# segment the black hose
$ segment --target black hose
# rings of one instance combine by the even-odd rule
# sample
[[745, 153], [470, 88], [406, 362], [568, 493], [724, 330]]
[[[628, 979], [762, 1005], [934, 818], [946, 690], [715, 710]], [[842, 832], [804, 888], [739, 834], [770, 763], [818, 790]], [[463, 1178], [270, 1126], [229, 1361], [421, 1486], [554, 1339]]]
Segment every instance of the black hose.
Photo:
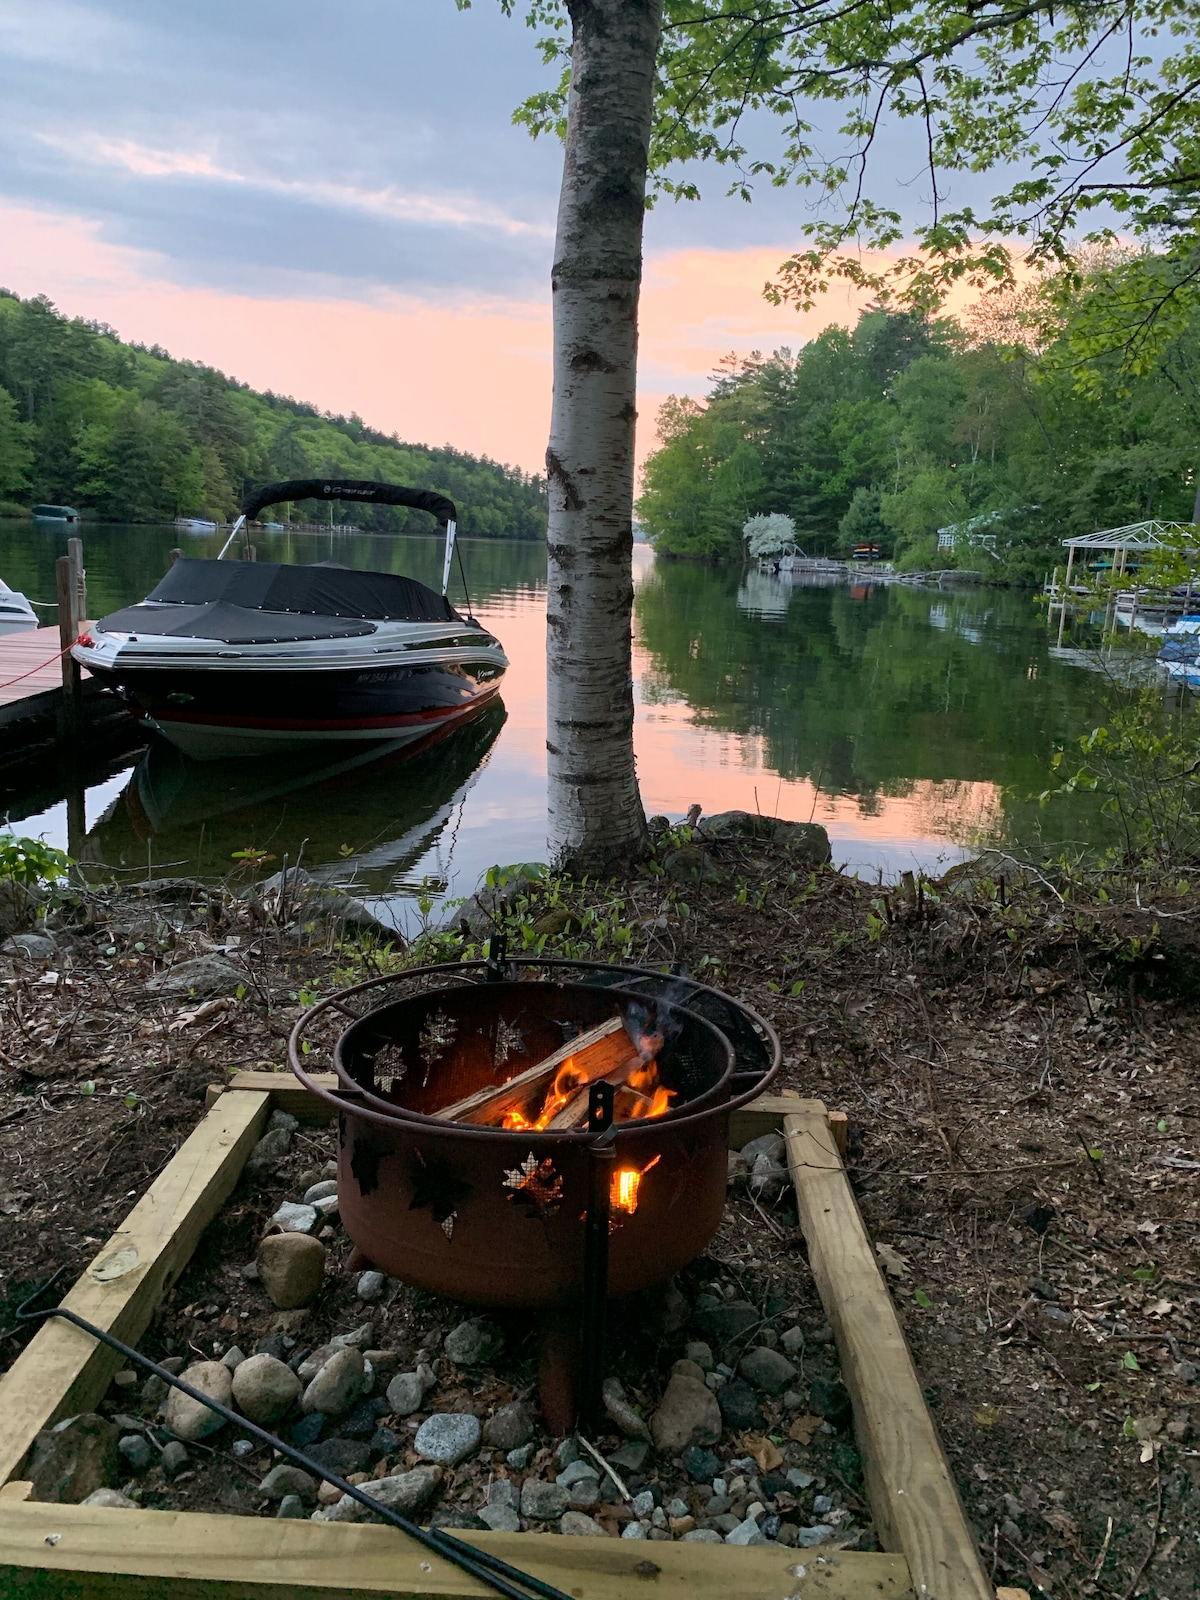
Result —
[[140, 1366], [255, 1437], [318, 1478], [328, 1482], [403, 1533], [511, 1600], [530, 1600], [531, 1595], [543, 1600], [570, 1600], [563, 1591], [441, 1531], [423, 1529], [300, 1451], [186, 1382], [146, 1356], [61, 1305], [37, 1310], [30, 1309], [54, 1287], [66, 1268], [60, 1267], [52, 1277], [23, 1302], [14, 1315], [17, 1322], [39, 1321], [53, 1317], [63, 1318]]

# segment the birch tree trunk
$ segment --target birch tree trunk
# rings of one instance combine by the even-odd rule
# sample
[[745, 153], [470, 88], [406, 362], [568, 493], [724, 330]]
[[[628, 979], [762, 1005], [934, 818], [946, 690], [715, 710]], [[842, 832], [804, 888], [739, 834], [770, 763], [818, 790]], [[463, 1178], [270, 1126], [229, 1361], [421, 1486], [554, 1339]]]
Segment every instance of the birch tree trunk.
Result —
[[548, 832], [551, 861], [581, 871], [602, 871], [642, 853], [646, 834], [633, 754], [631, 526], [634, 476], [637, 328], [645, 194], [657, 48], [662, 27], [662, 0], [568, 0], [573, 40], [567, 135], [552, 280], [554, 323], [554, 396], [547, 464], [549, 492], [547, 653]]

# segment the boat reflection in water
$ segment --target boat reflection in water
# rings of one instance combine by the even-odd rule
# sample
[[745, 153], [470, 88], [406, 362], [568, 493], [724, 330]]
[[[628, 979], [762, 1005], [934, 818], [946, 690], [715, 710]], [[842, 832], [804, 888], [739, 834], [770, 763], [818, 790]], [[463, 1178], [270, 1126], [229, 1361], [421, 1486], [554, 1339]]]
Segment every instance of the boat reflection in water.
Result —
[[164, 740], [155, 740], [132, 773], [124, 790], [89, 831], [82, 854], [83, 868], [153, 871], [155, 875], [221, 877], [237, 868], [246, 851], [264, 852], [263, 873], [298, 862], [316, 878], [354, 885], [357, 894], [371, 896], [393, 894], [443, 836], [487, 759], [507, 714], [497, 699], [416, 744], [383, 744], [356, 751], [341, 748], [340, 759], [319, 762], [314, 751], [263, 758], [195, 762]]

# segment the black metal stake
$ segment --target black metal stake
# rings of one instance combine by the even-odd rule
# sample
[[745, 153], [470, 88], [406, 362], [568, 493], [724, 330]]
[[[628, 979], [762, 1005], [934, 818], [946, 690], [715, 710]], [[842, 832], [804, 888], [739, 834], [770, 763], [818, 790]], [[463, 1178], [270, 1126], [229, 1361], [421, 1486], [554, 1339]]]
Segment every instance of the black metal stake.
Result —
[[463, 1542], [442, 1530], [424, 1529], [333, 1472], [293, 1446], [220, 1403], [128, 1345], [63, 1306], [30, 1309], [51, 1290], [66, 1269], [61, 1268], [17, 1309], [15, 1320], [19, 1323], [61, 1317], [121, 1354], [127, 1360], [148, 1371], [237, 1426], [317, 1478], [325, 1480], [363, 1505], [366, 1509], [431, 1551], [511, 1600], [570, 1600], [561, 1590], [483, 1550]]
[[609, 1083], [592, 1084], [589, 1096], [588, 1130], [595, 1136], [588, 1145], [588, 1199], [584, 1239], [582, 1326], [581, 1353], [580, 1420], [583, 1430], [594, 1437], [598, 1434], [604, 1413], [602, 1394], [606, 1353], [606, 1333], [609, 1269], [609, 1240], [612, 1176], [615, 1164], [614, 1089]]

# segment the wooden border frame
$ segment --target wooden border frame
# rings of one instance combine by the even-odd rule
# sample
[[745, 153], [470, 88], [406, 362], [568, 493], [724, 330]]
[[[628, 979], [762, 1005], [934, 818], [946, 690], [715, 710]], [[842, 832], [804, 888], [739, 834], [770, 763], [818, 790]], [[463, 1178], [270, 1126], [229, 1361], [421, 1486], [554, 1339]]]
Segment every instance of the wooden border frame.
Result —
[[[877, 1531], [891, 1553], [836, 1552], [579, 1539], [546, 1534], [472, 1534], [470, 1538], [583, 1600], [619, 1600], [641, 1585], [632, 1570], [650, 1554], [659, 1569], [654, 1590], [664, 1600], [776, 1600], [788, 1593], [846, 1600], [994, 1600], [919, 1382], [842, 1165], [846, 1119], [815, 1101], [783, 1096], [762, 1098], [732, 1115], [729, 1144], [736, 1149], [764, 1131], [783, 1131], [814, 1277], [838, 1344]], [[121, 1358], [67, 1323], [44, 1324], [0, 1382], [0, 1592], [14, 1600], [450, 1600], [489, 1592], [390, 1528], [34, 1503], [29, 1485], [15, 1478], [39, 1430], [99, 1402]], [[127, 1342], [136, 1343], [164, 1290], [179, 1276], [203, 1231], [232, 1190], [273, 1105], [311, 1125], [330, 1120], [331, 1108], [286, 1074], [243, 1072], [209, 1092], [208, 1113], [70, 1291], [66, 1304]]]

